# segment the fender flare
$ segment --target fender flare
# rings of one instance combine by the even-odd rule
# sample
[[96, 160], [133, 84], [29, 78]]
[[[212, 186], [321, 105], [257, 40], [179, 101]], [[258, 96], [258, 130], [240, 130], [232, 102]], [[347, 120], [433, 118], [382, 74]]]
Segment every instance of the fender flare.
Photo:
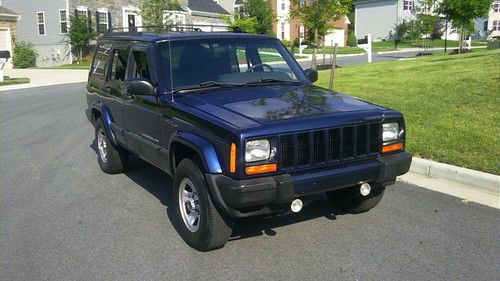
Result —
[[[174, 151], [172, 149], [175, 142], [183, 144], [194, 150], [198, 155], [203, 162], [204, 165], [207, 172], [213, 174], [217, 174], [222, 173], [222, 170], [217, 152], [213, 144], [207, 140], [195, 134], [188, 132], [177, 132], [172, 138], [170, 145], [170, 150], [173, 156]], [[173, 159], [172, 157], [169, 159]]]
[[113, 118], [111, 114], [111, 110], [103, 103], [93, 104], [92, 108], [98, 111], [99, 111], [101, 120], [103, 121], [105, 131], [106, 131], [107, 135], [113, 144], [117, 145], [117, 141], [116, 140], [115, 135], [111, 129], [111, 125], [113, 122]]

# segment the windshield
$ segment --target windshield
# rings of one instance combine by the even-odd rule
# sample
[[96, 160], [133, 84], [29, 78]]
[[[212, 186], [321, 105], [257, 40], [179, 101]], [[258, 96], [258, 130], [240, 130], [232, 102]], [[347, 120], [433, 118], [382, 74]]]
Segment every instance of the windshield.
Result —
[[194, 88], [202, 86], [257, 84], [262, 83], [277, 83], [306, 82], [307, 80], [298, 64], [277, 40], [267, 39], [261, 39], [257, 40], [248, 38], [218, 38], [214, 39], [204, 39], [171, 41], [170, 46], [167, 41], [160, 45], [161, 62], [166, 86], [173, 90]]

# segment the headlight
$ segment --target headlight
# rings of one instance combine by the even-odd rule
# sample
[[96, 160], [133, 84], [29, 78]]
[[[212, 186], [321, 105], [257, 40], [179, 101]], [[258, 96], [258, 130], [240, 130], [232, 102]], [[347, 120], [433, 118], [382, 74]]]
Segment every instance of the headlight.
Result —
[[393, 141], [398, 139], [399, 135], [399, 124], [396, 122], [392, 123], [389, 123], [383, 124], [383, 133], [382, 138], [383, 136], [383, 142]]
[[257, 140], [247, 141], [246, 143], [245, 158], [246, 162], [252, 162], [265, 160], [269, 159], [271, 150], [269, 140]]

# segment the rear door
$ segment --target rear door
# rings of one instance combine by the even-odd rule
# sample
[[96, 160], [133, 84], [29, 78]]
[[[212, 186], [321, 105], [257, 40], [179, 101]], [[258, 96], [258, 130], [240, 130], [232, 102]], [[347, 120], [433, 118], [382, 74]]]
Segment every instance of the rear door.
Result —
[[[124, 112], [124, 123], [125, 121], [127, 147], [142, 158], [155, 165], [161, 168], [161, 158], [159, 152], [161, 143], [160, 120], [161, 114], [159, 113], [160, 105], [156, 96], [133, 96], [129, 95], [125, 101]], [[131, 46], [129, 57], [128, 72], [128, 78], [144, 78], [156, 86], [157, 82], [154, 75], [152, 51], [150, 46], [142, 45]]]

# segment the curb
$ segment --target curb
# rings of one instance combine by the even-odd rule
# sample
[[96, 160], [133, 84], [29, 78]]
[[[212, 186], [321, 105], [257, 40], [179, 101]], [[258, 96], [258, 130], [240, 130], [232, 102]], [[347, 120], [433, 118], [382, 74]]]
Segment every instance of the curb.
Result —
[[415, 157], [413, 157], [410, 172], [411, 172], [433, 178], [437, 178], [459, 183], [463, 185], [471, 187], [473, 189], [480, 189], [484, 191], [492, 193], [496, 195], [500, 195], [500, 176], [451, 165]]
[[[380, 55], [387, 54], [397, 53], [414, 52], [422, 51], [424, 49], [420, 48], [403, 48], [399, 50], [387, 51], [375, 52]], [[444, 52], [444, 47], [441, 47], [437, 48], [429, 48], [426, 50], [431, 51], [439, 51], [443, 50]], [[487, 46], [475, 46], [471, 47], [465, 47], [468, 49], [478, 49], [487, 48]], [[458, 47], [449, 47], [449, 49], [455, 49]]]

